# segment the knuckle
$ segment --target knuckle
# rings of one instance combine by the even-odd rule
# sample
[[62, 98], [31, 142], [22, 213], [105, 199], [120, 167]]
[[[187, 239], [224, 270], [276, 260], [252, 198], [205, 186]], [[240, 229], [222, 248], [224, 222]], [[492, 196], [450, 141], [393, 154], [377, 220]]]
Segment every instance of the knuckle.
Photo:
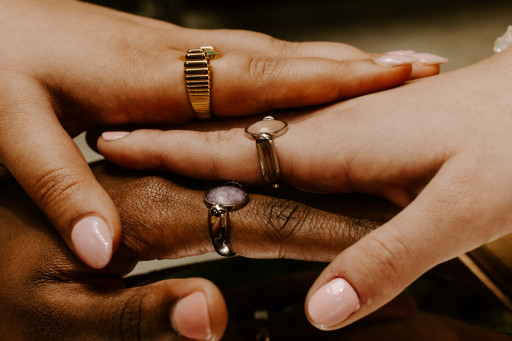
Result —
[[264, 233], [266, 234], [266, 239], [271, 241], [276, 244], [275, 252], [275, 256], [279, 258], [285, 257], [287, 252], [286, 247], [288, 240], [301, 232], [305, 226], [309, 225], [312, 217], [311, 215], [312, 209], [306, 205], [289, 200], [277, 199], [273, 198], [264, 204], [263, 212], [268, 212], [262, 215], [256, 215], [264, 219], [262, 223]]
[[128, 298], [125, 300], [118, 313], [119, 336], [121, 340], [142, 340], [142, 331], [141, 324], [143, 315], [142, 311], [143, 303], [149, 292], [147, 289], [143, 288], [129, 294]]
[[232, 152], [228, 147], [236, 143], [234, 136], [234, 129], [224, 130], [209, 131], [204, 134], [205, 143], [211, 151], [209, 161], [207, 167], [212, 178], [217, 179], [225, 179], [227, 174], [226, 172], [230, 172], [232, 170], [226, 170], [226, 167], [219, 167], [223, 164], [222, 160], [226, 159], [229, 160], [229, 153]]
[[77, 178], [73, 172], [65, 167], [61, 167], [52, 169], [41, 175], [34, 184], [33, 188], [34, 190], [36, 200], [43, 211], [49, 211], [50, 207], [52, 210], [51, 215], [58, 216], [66, 211], [73, 202], [69, 199], [76, 196], [80, 191], [84, 184]]
[[251, 56], [247, 63], [247, 73], [253, 83], [258, 87], [263, 88], [267, 86], [273, 79], [278, 79], [280, 74], [281, 65], [281, 61], [277, 60], [277, 59], [259, 56]]
[[381, 282], [387, 283], [395, 292], [402, 289], [403, 276], [407, 273], [406, 265], [412, 257], [408, 246], [404, 243], [397, 239], [390, 241], [384, 241], [378, 238], [370, 237], [363, 251], [362, 258], [368, 260], [358, 269], [363, 273], [368, 274], [372, 274], [372, 277], [377, 279]]

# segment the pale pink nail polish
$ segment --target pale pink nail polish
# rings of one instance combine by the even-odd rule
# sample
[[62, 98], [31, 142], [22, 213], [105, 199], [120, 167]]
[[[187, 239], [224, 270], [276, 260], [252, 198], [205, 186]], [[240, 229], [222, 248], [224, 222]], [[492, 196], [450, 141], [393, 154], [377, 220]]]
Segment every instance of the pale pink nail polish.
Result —
[[360, 307], [358, 295], [351, 285], [344, 278], [335, 278], [316, 291], [311, 297], [308, 304], [308, 315], [313, 323], [322, 328], [327, 328], [335, 326], [343, 322]]
[[129, 132], [119, 131], [110, 131], [108, 132], [103, 132], [102, 135], [103, 139], [104, 139], [107, 141], [111, 141], [119, 139], [129, 134]]
[[385, 66], [400, 66], [408, 64], [411, 64], [418, 61], [418, 59], [414, 57], [405, 55], [391, 55], [385, 54], [374, 59], [374, 61], [378, 64]]
[[211, 340], [211, 328], [207, 302], [205, 294], [202, 292], [195, 292], [181, 299], [176, 303], [171, 312], [171, 321], [176, 331], [181, 335], [187, 338], [195, 340]]
[[384, 54], [401, 55], [410, 55], [415, 53], [415, 51], [413, 50], [396, 50], [392, 51], [389, 51]]
[[440, 56], [438, 55], [427, 53], [415, 53], [410, 55], [408, 55], [417, 58], [421, 63], [430, 65], [447, 63], [449, 59]]
[[94, 268], [100, 269], [107, 265], [111, 258], [112, 254], [112, 238], [111, 233], [106, 223], [102, 218], [95, 216], [87, 216], [78, 221], [73, 228], [71, 235], [71, 239], [75, 250], [77, 254], [84, 263]]

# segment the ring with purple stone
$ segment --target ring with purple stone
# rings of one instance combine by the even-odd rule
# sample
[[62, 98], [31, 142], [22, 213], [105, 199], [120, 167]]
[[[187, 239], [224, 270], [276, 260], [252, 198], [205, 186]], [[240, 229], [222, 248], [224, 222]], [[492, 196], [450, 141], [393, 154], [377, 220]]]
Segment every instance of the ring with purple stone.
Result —
[[210, 189], [204, 195], [204, 200], [205, 204], [208, 208], [208, 222], [209, 230], [213, 245], [216, 251], [219, 255], [229, 257], [237, 254], [231, 250], [229, 213], [239, 209], [246, 205], [249, 201], [247, 193], [238, 182], [229, 182], [224, 185]]
[[256, 140], [257, 153], [262, 174], [265, 181], [274, 188], [278, 188], [281, 181], [281, 173], [277, 155], [274, 144], [273, 139], [286, 133], [288, 126], [287, 122], [275, 119], [271, 116], [267, 116], [262, 120], [255, 123], [245, 128], [245, 134], [248, 138]]

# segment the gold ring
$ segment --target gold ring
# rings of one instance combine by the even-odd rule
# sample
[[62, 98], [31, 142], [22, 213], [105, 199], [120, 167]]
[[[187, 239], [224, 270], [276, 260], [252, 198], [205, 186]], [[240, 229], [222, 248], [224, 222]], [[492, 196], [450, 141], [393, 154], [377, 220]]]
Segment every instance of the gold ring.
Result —
[[211, 111], [210, 107], [211, 97], [211, 85], [212, 73], [210, 65], [210, 60], [221, 54], [211, 46], [204, 46], [197, 49], [191, 49], [186, 52], [184, 67], [185, 69], [185, 78], [189, 100], [197, 118], [204, 119], [211, 118]]
[[[256, 140], [256, 144], [259, 162], [262, 175], [265, 181], [274, 188], [278, 188], [281, 181], [281, 173], [278, 159], [273, 139], [282, 135], [287, 131], [288, 126], [287, 122], [275, 119], [271, 116], [267, 116], [261, 121], [259, 121], [245, 128], [245, 133], [248, 138]], [[270, 162], [271, 167], [268, 166]]]

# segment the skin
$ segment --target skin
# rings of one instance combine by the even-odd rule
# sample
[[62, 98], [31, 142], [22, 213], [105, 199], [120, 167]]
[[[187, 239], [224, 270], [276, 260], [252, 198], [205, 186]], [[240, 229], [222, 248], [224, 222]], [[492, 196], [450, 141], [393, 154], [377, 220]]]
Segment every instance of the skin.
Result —
[[[0, 238], [2, 242], [0, 272], [6, 275], [1, 276], [0, 307], [2, 337], [19, 340], [48, 339], [64, 340], [119, 339], [161, 339], [182, 340], [171, 325], [171, 311], [177, 300], [195, 292], [203, 292], [207, 298], [212, 328], [212, 340], [218, 340], [224, 332], [227, 321], [226, 305], [218, 289], [210, 282], [200, 278], [172, 279], [126, 290], [121, 277], [130, 272], [138, 260], [174, 258], [214, 251], [205, 223], [207, 210], [203, 202], [204, 187], [212, 184], [201, 186], [175, 182], [160, 177], [129, 173], [105, 164], [96, 166], [93, 170], [99, 182], [111, 196], [118, 207], [125, 228], [122, 241], [112, 261], [105, 269], [95, 270], [82, 263], [66, 246], [48, 221], [16, 184], [4, 185], [0, 192]], [[317, 209], [300, 202], [251, 194], [249, 205], [231, 215], [233, 249], [239, 254], [262, 258], [277, 257], [273, 250], [278, 249], [281, 257], [324, 260], [336, 254], [377, 225], [375, 220], [355, 218]], [[323, 245], [330, 252], [320, 257], [304, 252], [299, 246], [306, 237], [315, 245]], [[382, 216], [391, 214], [390, 207], [377, 203], [371, 204], [378, 208]]]
[[[54, 225], [72, 250], [77, 251], [70, 235], [76, 223], [85, 217], [100, 217], [111, 235], [113, 250], [120, 243], [121, 223], [113, 202], [97, 182], [71, 138], [90, 128], [130, 124], [179, 124], [193, 120], [194, 115], [189, 104], [183, 78], [183, 56], [188, 49], [211, 44], [224, 55], [210, 64], [214, 68], [212, 110], [217, 116], [240, 116], [276, 109], [321, 104], [393, 87], [408, 79], [438, 73], [439, 65], [404, 65], [396, 67], [381, 66], [370, 60], [374, 56], [348, 45], [329, 43], [294, 43], [281, 41], [262, 34], [243, 31], [185, 29], [171, 24], [123, 13], [78, 1], [62, 0], [6, 0], [0, 2], [0, 106], [0, 162], [5, 165]], [[89, 264], [98, 268], [102, 264]]]
[[[344, 277], [356, 291], [361, 306], [344, 321], [327, 326], [316, 325], [323, 329], [336, 329], [347, 325], [376, 310], [397, 295], [409, 284], [433, 266], [512, 232], [512, 181], [512, 158], [510, 154], [512, 123], [512, 100], [508, 93], [512, 70], [510, 49], [478, 63], [449, 73], [410, 82], [402, 87], [303, 112], [288, 112], [277, 116], [290, 122], [289, 132], [275, 140], [285, 182], [295, 187], [316, 192], [358, 192], [381, 196], [402, 208], [398, 215], [342, 252], [320, 275], [307, 296], [306, 308], [313, 293], [334, 278]], [[165, 132], [148, 130], [135, 131], [118, 140], [110, 141], [99, 138], [98, 148], [103, 155], [120, 165], [138, 169], [158, 169], [205, 179], [233, 179], [255, 185], [263, 185], [253, 142], [245, 137], [242, 128], [248, 122], [238, 122], [219, 130], [201, 132], [186, 130]]]
[[[200, 278], [172, 279], [125, 289], [122, 278], [140, 259], [169, 258], [213, 251], [205, 223], [206, 208], [202, 203], [203, 186], [211, 186], [206, 183], [200, 185], [139, 173], [130, 173], [107, 164], [93, 166], [93, 171], [99, 182], [112, 197], [120, 211], [125, 231], [119, 249], [110, 265], [103, 270], [95, 270], [83, 264], [66, 246], [50, 223], [17, 185], [4, 183], [0, 189], [0, 237], [1, 244], [0, 281], [0, 326], [2, 338], [16, 340], [161, 340], [185, 340], [174, 329], [171, 323], [172, 309], [178, 300], [195, 292], [202, 292], [206, 295], [212, 329], [212, 340], [221, 339], [228, 319], [225, 300], [213, 283]], [[364, 340], [382, 334], [393, 340], [427, 340], [507, 340], [504, 336], [448, 318], [417, 312], [412, 299], [402, 295], [352, 328], [335, 333], [322, 333], [306, 324], [300, 305], [304, 294], [318, 272], [297, 272], [228, 288], [223, 291], [233, 318], [222, 340], [244, 340], [252, 323], [237, 324], [251, 307], [272, 306], [277, 302], [298, 302], [280, 312], [271, 312], [267, 325], [273, 337], [293, 337], [298, 340]], [[321, 260], [328, 254], [333, 258], [342, 249], [375, 228], [377, 215], [382, 218], [393, 214], [392, 207], [374, 199], [353, 197], [349, 200], [336, 196], [329, 199], [357, 216], [363, 216], [361, 208], [366, 206], [366, 215], [372, 219], [355, 218], [325, 210], [319, 210], [306, 203], [329, 204], [316, 195], [298, 195], [299, 201], [268, 197], [251, 193], [249, 205], [231, 215], [234, 249], [241, 254], [264, 258], [277, 256], [270, 250], [280, 248], [282, 257]], [[299, 241], [308, 239], [330, 251], [322, 254], [313, 248], [310, 252], [299, 247]], [[293, 329], [282, 329], [291, 321], [300, 321]], [[283, 223], [283, 211], [289, 211], [287, 224]], [[292, 222], [300, 222], [301, 229], [294, 228]], [[359, 212], [350, 206], [351, 201], [359, 208]]]

